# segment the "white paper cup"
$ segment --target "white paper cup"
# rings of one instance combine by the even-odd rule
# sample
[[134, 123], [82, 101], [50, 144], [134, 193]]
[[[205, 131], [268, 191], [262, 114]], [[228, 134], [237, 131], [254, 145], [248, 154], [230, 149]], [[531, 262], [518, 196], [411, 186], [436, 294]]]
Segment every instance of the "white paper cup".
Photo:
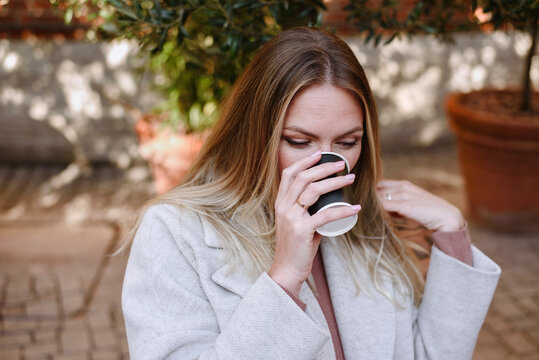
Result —
[[[315, 204], [311, 205], [308, 210], [311, 215], [330, 208], [346, 206], [352, 206], [346, 201], [343, 189], [342, 188], [330, 192], [326, 194], [322, 194]], [[326, 237], [333, 236], [338, 236], [343, 234], [353, 228], [356, 223], [358, 218], [357, 214], [328, 223], [316, 229], [319, 234]], [[342, 160], [345, 162], [347, 175], [350, 171], [349, 162], [340, 154], [332, 152], [322, 152], [321, 160], [313, 166], [328, 162], [336, 162]], [[333, 174], [326, 178], [336, 177], [338, 174]]]

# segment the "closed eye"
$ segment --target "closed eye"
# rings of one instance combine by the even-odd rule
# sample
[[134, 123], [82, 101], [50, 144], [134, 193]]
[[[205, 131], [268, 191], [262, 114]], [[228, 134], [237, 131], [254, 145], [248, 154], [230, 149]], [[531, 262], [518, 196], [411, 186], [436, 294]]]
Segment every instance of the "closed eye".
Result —
[[298, 147], [303, 147], [307, 146], [310, 142], [311, 141], [301, 141], [293, 140], [289, 138], [285, 138], [285, 142], [286, 140], [291, 146]]
[[357, 139], [353, 141], [343, 142], [339, 142], [338, 144], [346, 147], [350, 147], [354, 146], [358, 144], [358, 139]]

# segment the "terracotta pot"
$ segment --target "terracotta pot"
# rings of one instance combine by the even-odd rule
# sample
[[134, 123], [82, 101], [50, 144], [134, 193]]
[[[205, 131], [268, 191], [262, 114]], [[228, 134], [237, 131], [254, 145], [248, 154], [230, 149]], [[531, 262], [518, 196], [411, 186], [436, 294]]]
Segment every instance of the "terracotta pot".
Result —
[[153, 177], [157, 194], [162, 194], [179, 184], [183, 177], [187, 172], [196, 156], [201, 148], [206, 136], [198, 133], [186, 134], [175, 132], [174, 133], [170, 127], [159, 130], [159, 122], [148, 121], [149, 115], [145, 115], [137, 121], [136, 128], [139, 139], [139, 153], [149, 163], [151, 172]]
[[[476, 109], [466, 104], [469, 96], [477, 97], [479, 92], [467, 93], [469, 94], [457, 93], [449, 95], [446, 102], [450, 128], [456, 136], [460, 165], [465, 183], [470, 215], [473, 220], [493, 228], [509, 231], [539, 230], [539, 119], [535, 117], [518, 116], [512, 117], [499, 113]], [[482, 90], [480, 96], [496, 96], [496, 90]]]

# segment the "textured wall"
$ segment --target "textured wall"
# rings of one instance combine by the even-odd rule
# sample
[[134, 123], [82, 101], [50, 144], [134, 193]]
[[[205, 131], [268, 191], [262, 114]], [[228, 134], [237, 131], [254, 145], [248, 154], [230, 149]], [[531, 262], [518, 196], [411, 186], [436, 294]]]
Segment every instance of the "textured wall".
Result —
[[93, 162], [113, 162], [123, 167], [129, 165], [132, 159], [137, 157], [137, 151], [132, 118], [121, 103], [133, 104], [147, 110], [155, 102], [142, 77], [133, 71], [135, 45], [128, 42], [102, 43], [92, 44], [76, 41], [58, 43], [51, 41], [40, 41], [0, 40], [0, 154], [0, 161], [71, 161], [76, 153]]
[[[109, 161], [123, 167], [128, 166], [138, 157], [132, 117], [117, 100], [147, 109], [158, 102], [148, 89], [147, 81], [133, 72], [135, 47], [127, 42], [89, 44], [81, 41], [0, 40], [0, 161], [70, 161], [75, 153], [95, 162]], [[527, 49], [528, 39], [522, 35], [490, 34], [459, 35], [455, 45], [443, 45], [430, 38], [417, 37], [411, 42], [402, 40], [377, 49], [364, 45], [361, 39], [350, 37], [345, 38], [354, 50], [365, 69], [378, 103], [382, 128], [382, 147], [388, 151], [450, 142], [453, 138], [447, 129], [443, 108], [444, 96], [451, 91], [464, 91], [490, 86], [517, 85], [521, 77], [522, 59]], [[532, 73], [535, 84], [539, 84], [539, 63], [535, 60]]]
[[[366, 45], [359, 39], [348, 36], [347, 41], [351, 46], [365, 70], [377, 101], [382, 129], [382, 144], [385, 149], [394, 149], [424, 146], [452, 141], [452, 137], [447, 128], [444, 110], [444, 99], [447, 93], [454, 91], [469, 91], [486, 87], [518, 87], [522, 76], [523, 60], [530, 43], [530, 39], [522, 34], [507, 34], [499, 32], [491, 34], [478, 33], [457, 35], [455, 45], [444, 45], [432, 38], [416, 37], [412, 41], [401, 40], [377, 49]], [[537, 88], [539, 84], [539, 60], [535, 59], [532, 70], [532, 80]]]

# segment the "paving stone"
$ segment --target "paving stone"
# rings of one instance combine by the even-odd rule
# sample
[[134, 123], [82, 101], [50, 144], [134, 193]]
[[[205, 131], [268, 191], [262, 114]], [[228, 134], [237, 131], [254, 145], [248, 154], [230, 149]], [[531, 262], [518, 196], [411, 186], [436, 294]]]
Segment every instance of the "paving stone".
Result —
[[509, 359], [511, 360], [537, 360], [539, 357], [539, 353], [537, 352], [533, 352], [533, 353], [522, 355], [514, 356]]
[[27, 312], [29, 316], [38, 316], [55, 317], [59, 316], [59, 311], [58, 306], [56, 302], [56, 298], [50, 295], [40, 299], [38, 302], [30, 302], [26, 304]]
[[485, 324], [492, 329], [493, 332], [505, 331], [512, 328], [513, 326], [511, 322], [507, 320], [506, 320], [502, 317], [495, 314], [490, 314], [486, 317], [485, 322]]
[[8, 288], [8, 292], [14, 291], [15, 292], [29, 292], [30, 290], [30, 282], [31, 276], [27, 273], [26, 272], [22, 273], [10, 274], [9, 279]]
[[0, 272], [0, 302], [3, 302], [5, 294], [7, 291], [7, 289], [9, 278], [8, 274]]
[[53, 360], [53, 356], [49, 354], [43, 354], [35, 353], [37, 354], [27, 355], [24, 358], [24, 360]]
[[537, 307], [538, 306], [536, 294], [530, 294], [532, 295], [519, 297], [517, 300], [520, 306], [527, 310], [528, 313], [532, 313]]
[[520, 318], [512, 318], [511, 320], [514, 326], [514, 328], [522, 330], [530, 330], [539, 329], [539, 323], [537, 319], [535, 317], [531, 316], [527, 316], [523, 318], [519, 317]]
[[56, 342], [57, 340], [58, 331], [56, 330], [45, 329], [37, 331], [36, 330], [35, 336], [34, 334], [36, 344], [37, 343], [50, 342]]
[[24, 350], [24, 354], [25, 358], [37, 358], [42, 356], [47, 357], [51, 357], [58, 352], [57, 343], [43, 343], [41, 344], [33, 344], [25, 346]]
[[63, 313], [68, 314], [76, 313], [84, 307], [84, 303], [85, 295], [81, 289], [77, 291], [70, 291], [67, 293], [63, 293], [62, 299]]
[[55, 279], [53, 279], [51, 274], [44, 274], [42, 275], [36, 276], [35, 281], [36, 281], [35, 286], [37, 294], [40, 298], [51, 295], [51, 294], [55, 294], [57, 289], [57, 285]]
[[122, 353], [127, 354], [129, 353], [129, 349], [127, 339], [125, 336], [121, 336], [120, 339], [120, 348]]
[[487, 329], [483, 327], [480, 332], [476, 343], [481, 345], [495, 343], [497, 340]]
[[90, 358], [88, 354], [84, 353], [69, 353], [67, 354], [60, 354], [55, 356], [54, 359], [55, 360], [89, 360]]
[[0, 313], [3, 316], [11, 317], [12, 316], [18, 316], [25, 315], [26, 313], [26, 306], [23, 304], [18, 304], [16, 305], [6, 306], [2, 308], [0, 308]]
[[[127, 343], [119, 299], [125, 264], [110, 262], [91, 301], [89, 314], [78, 318], [70, 318], [67, 314], [79, 309], [85, 294], [97, 271], [90, 263], [78, 260], [70, 262], [59, 259], [54, 252], [56, 248], [71, 250], [72, 240], [92, 231], [93, 225], [73, 237], [71, 230], [47, 232], [40, 230], [40, 238], [52, 239], [44, 250], [50, 261], [46, 263], [26, 262], [26, 268], [19, 262], [7, 263], [0, 260], [0, 313], [21, 317], [27, 305], [40, 303], [42, 299], [48, 296], [61, 306], [56, 319], [33, 319], [28, 316], [23, 322], [8, 322], [9, 332], [0, 320], [0, 341], [8, 334], [22, 337], [12, 342], [12, 348], [0, 348], [18, 356], [16, 347], [30, 343], [33, 338], [37, 344], [54, 343], [58, 341], [62, 354], [54, 354], [53, 359], [87, 360], [104, 359], [129, 359]], [[477, 227], [471, 221], [472, 242], [502, 267], [502, 275], [483, 329], [479, 336], [473, 359], [539, 359], [537, 348], [539, 344], [539, 319], [539, 285], [536, 279], [539, 272], [539, 248], [529, 235], [505, 235]], [[127, 179], [126, 172], [97, 167], [91, 176], [74, 180], [58, 191], [58, 202], [51, 207], [42, 207], [42, 195], [36, 193], [40, 183], [39, 176], [44, 179], [61, 171], [62, 167], [40, 167], [40, 173], [28, 166], [20, 172], [18, 167], [0, 165], [0, 174], [12, 173], [3, 177], [7, 184], [18, 176], [32, 176], [36, 179], [33, 187], [27, 186], [19, 194], [20, 199], [10, 198], [9, 204], [24, 203], [27, 208], [20, 219], [70, 219], [69, 213], [81, 212], [83, 222], [104, 219], [117, 222], [124, 232], [132, 227], [131, 219], [141, 204], [154, 195], [151, 181], [147, 179], [134, 182]], [[463, 183], [459, 173], [454, 147], [433, 151], [384, 155], [387, 178], [408, 178], [466, 211], [462, 189]], [[94, 264], [98, 263], [107, 245], [106, 241], [94, 259]], [[87, 254], [88, 250], [71, 252], [72, 260]], [[6, 208], [0, 191], [0, 228], [2, 219], [2, 208]], [[99, 238], [112, 236], [107, 227]], [[51, 242], [64, 235], [69, 241]], [[27, 256], [29, 251], [23, 247], [19, 256]], [[98, 349], [93, 346], [98, 344], [112, 348]], [[11, 302], [7, 303], [8, 291], [12, 292]], [[40, 309], [34, 307], [31, 312], [38, 315]], [[51, 357], [45, 352], [34, 356]], [[76, 201], [85, 195], [84, 202]], [[32, 236], [32, 231], [23, 232]], [[5, 359], [0, 351], [0, 359]], [[4, 228], [0, 236], [6, 233]]]
[[48, 331], [57, 331], [61, 329], [62, 327], [61, 319], [59, 318], [54, 319], [52, 318], [43, 318], [38, 321], [37, 330], [39, 332], [43, 331], [47, 332]]
[[60, 274], [59, 285], [60, 283], [60, 289], [63, 296], [71, 294], [80, 292], [84, 290], [81, 279], [77, 277], [76, 278], [72, 272], [67, 274]]
[[8, 306], [15, 306], [27, 303], [35, 299], [35, 295], [31, 293], [29, 289], [28, 290], [24, 289], [8, 289], [6, 298], [5, 303]]
[[91, 356], [92, 360], [118, 360], [121, 358], [121, 354], [116, 351], [112, 350], [97, 350], [93, 352], [92, 352]]
[[495, 308], [500, 315], [501, 313], [505, 319], [510, 318], [514, 319], [525, 318], [526, 316], [525, 309], [524, 309], [520, 306], [513, 300], [514, 301], [500, 303], [498, 302], [495, 307]]
[[472, 358], [474, 360], [505, 360], [508, 355], [507, 351], [499, 344], [487, 344], [483, 345], [477, 345]]
[[0, 335], [0, 348], [8, 348], [12, 349], [14, 348], [18, 348], [22, 345], [26, 345], [31, 343], [31, 336], [29, 332], [25, 333], [21, 333], [9, 334], [10, 333]]
[[528, 333], [530, 339], [535, 342], [536, 347], [539, 347], [539, 326], [538, 328], [530, 329], [529, 328], [526, 332]]
[[537, 288], [529, 284], [523, 284], [515, 285], [517, 284], [513, 285], [510, 285], [512, 294], [516, 297], [523, 297], [532, 296], [537, 294]]
[[109, 349], [117, 346], [118, 341], [117, 340], [117, 334], [113, 330], [107, 329], [99, 330], [93, 332], [93, 337], [95, 346], [99, 349]]
[[77, 317], [79, 318], [69, 319], [65, 320], [62, 324], [62, 330], [67, 332], [78, 331], [86, 331], [87, 327], [86, 323], [86, 319], [81, 317]]
[[0, 347], [0, 359], [5, 360], [20, 360], [22, 359], [21, 355], [21, 351], [19, 348], [11, 349], [4, 349]]
[[90, 340], [87, 331], [77, 331], [63, 331], [61, 335], [61, 341], [63, 352], [67, 353], [74, 352], [87, 352], [90, 348]]
[[512, 352], [517, 354], [530, 353], [539, 350], [529, 339], [520, 332], [512, 332], [503, 336], [502, 341], [507, 344]]
[[[504, 303], [513, 302], [516, 300], [506, 292], [505, 292], [498, 287], [497, 291], [494, 294], [492, 302], [492, 307], [494, 308], [496, 304], [500, 304]], [[503, 270], [502, 268], [502, 272], [503, 274]]]
[[37, 328], [37, 320], [27, 318], [13, 319], [7, 318], [2, 320], [3, 326], [3, 330], [6, 332], [16, 332], [18, 331], [29, 332]]
[[113, 326], [113, 322], [111, 318], [112, 315], [108, 312], [102, 311], [93, 311], [88, 314], [88, 321], [91, 327], [94, 332], [98, 331], [99, 329], [108, 328], [112, 328]]

